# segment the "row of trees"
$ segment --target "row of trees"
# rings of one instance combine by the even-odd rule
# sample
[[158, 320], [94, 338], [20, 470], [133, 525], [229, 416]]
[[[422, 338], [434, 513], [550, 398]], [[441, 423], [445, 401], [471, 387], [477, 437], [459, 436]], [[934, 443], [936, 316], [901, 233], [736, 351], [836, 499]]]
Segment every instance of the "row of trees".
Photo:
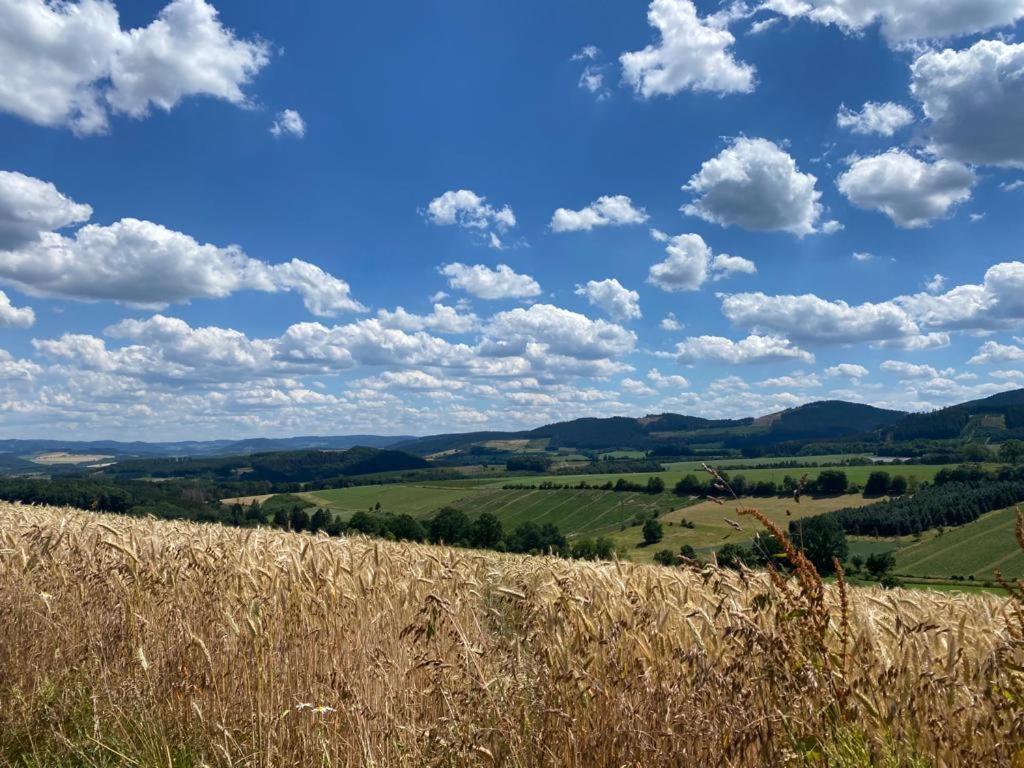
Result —
[[873, 536], [897, 536], [915, 534], [940, 526], [957, 526], [972, 522], [984, 513], [1005, 508], [1024, 501], [1024, 480], [1006, 481], [995, 480], [976, 484], [952, 482], [923, 488], [913, 495], [878, 502], [861, 507], [840, 509], [818, 517], [833, 518], [847, 534]]
[[574, 484], [564, 484], [549, 480], [546, 480], [536, 484], [512, 483], [505, 484], [501, 487], [506, 490], [596, 490], [620, 492], [635, 492], [653, 494], [659, 494], [665, 491], [665, 484], [663, 479], [656, 476], [651, 476], [643, 483], [630, 481], [619, 477], [615, 483], [609, 480], [602, 484], [591, 484], [586, 481], [580, 481]]
[[[750, 482], [742, 475], [731, 476], [723, 471], [722, 476], [738, 496], [772, 497], [783, 495], [792, 495], [800, 485], [800, 480], [789, 475], [785, 475], [781, 483], [769, 480]], [[813, 495], [839, 495], [849, 492], [852, 487], [845, 472], [837, 469], [823, 469], [817, 477], [804, 483], [804, 492]], [[701, 480], [694, 474], [688, 474], [678, 481], [674, 488], [674, 494], [681, 496], [706, 495], [721, 495], [713, 486], [714, 479]]]

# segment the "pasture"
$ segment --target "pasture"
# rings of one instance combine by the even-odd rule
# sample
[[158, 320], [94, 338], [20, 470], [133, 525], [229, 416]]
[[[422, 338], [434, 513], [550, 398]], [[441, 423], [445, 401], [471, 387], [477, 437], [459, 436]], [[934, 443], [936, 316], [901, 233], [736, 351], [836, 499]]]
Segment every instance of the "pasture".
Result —
[[[858, 494], [813, 499], [804, 497], [798, 505], [790, 498], [745, 498], [720, 505], [709, 501], [702, 501], [690, 506], [682, 506], [661, 516], [664, 536], [661, 542], [648, 546], [642, 545], [642, 535], [640, 527], [631, 527], [613, 534], [611, 538], [630, 560], [638, 562], [651, 562], [655, 552], [661, 549], [671, 549], [677, 553], [681, 546], [688, 544], [700, 552], [716, 549], [727, 543], [748, 545], [756, 533], [763, 530], [754, 519], [738, 515], [738, 509], [756, 508], [785, 530], [790, 520], [796, 520], [849, 506], [857, 506], [870, 502]], [[684, 519], [694, 523], [695, 528], [682, 527], [681, 523]], [[739, 524], [739, 530], [729, 524], [727, 520]]]
[[370, 509], [380, 502], [382, 512], [399, 514], [406, 513], [422, 519], [431, 516], [442, 507], [451, 506], [460, 509], [472, 518], [489, 511], [499, 518], [507, 531], [525, 522], [554, 523], [566, 536], [599, 535], [615, 531], [638, 515], [650, 515], [687, 503], [668, 494], [655, 495], [591, 490], [547, 490], [494, 488], [488, 483], [458, 483], [438, 482], [419, 485], [374, 485], [304, 493], [300, 495], [314, 504], [336, 511], [342, 519], [347, 519], [357, 511]]
[[969, 524], [956, 528], [947, 528], [941, 534], [931, 531], [925, 534], [920, 542], [911, 543], [897, 551], [895, 573], [910, 576], [948, 578], [954, 576], [973, 577], [977, 580], [991, 580], [997, 567], [1007, 579], [1024, 578], [1024, 553], [1019, 548], [1014, 538], [1016, 509], [1010, 508], [989, 513]]

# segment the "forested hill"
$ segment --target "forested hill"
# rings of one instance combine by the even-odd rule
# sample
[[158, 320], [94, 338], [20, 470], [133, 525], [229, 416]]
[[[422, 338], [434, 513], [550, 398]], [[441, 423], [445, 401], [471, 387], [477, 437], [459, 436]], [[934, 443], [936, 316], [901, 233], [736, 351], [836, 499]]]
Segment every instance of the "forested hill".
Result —
[[962, 437], [979, 438], [989, 437], [1006, 438], [1024, 438], [1024, 388], [1001, 393], [982, 399], [964, 403], [928, 413], [911, 414], [881, 431], [886, 438], [900, 441], [920, 439], [938, 440]]
[[122, 479], [203, 477], [222, 480], [265, 481], [273, 483], [316, 482], [332, 478], [410, 470], [423, 469], [431, 466], [424, 459], [399, 451], [360, 447], [355, 447], [345, 451], [291, 451], [216, 458], [182, 458], [138, 459], [121, 462], [110, 468], [107, 473]]

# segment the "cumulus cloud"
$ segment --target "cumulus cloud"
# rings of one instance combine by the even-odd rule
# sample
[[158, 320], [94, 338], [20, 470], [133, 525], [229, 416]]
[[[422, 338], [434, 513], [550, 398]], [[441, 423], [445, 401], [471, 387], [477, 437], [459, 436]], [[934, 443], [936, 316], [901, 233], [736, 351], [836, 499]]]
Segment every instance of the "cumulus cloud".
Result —
[[506, 205], [499, 209], [487, 204], [485, 198], [470, 190], [461, 189], [448, 191], [430, 201], [425, 212], [426, 217], [431, 223], [441, 226], [457, 226], [474, 231], [484, 236], [491, 247], [499, 248], [504, 247], [499, 235], [517, 224], [516, 218], [510, 206]]
[[625, 289], [614, 277], [600, 281], [589, 281], [584, 285], [578, 285], [575, 291], [576, 295], [585, 296], [590, 304], [597, 307], [613, 319], [621, 321], [642, 317], [639, 302], [639, 295], [637, 291]]
[[878, 348], [885, 348], [900, 349], [910, 351], [922, 351], [948, 347], [951, 342], [950, 334], [942, 332], [929, 332], [898, 338], [883, 340], [871, 345]]
[[584, 360], [605, 359], [630, 353], [635, 348], [636, 334], [616, 324], [601, 320], [592, 320], [584, 315], [547, 304], [535, 304], [528, 308], [518, 308], [496, 314], [485, 327], [485, 340], [482, 353], [497, 356], [536, 354], [537, 350], [530, 350], [531, 345], [542, 345], [541, 354]]
[[882, 33], [890, 43], [897, 46], [919, 40], [946, 38], [968, 35], [1010, 25], [1024, 16], [1024, 1], [1020, 0], [768, 0], [761, 6], [789, 17], [802, 17], [824, 24], [836, 25], [848, 33], [856, 34], [876, 24], [880, 25]]
[[108, 226], [86, 225], [71, 237], [44, 232], [39, 242], [14, 251], [0, 251], [0, 279], [32, 295], [90, 300], [110, 300], [137, 306], [159, 308], [197, 298], [222, 298], [242, 290], [273, 292], [287, 290], [298, 292], [308, 310], [317, 315], [330, 315], [348, 311], [364, 311], [364, 307], [350, 296], [350, 285], [312, 264], [295, 259], [284, 264], [270, 265], [247, 256], [238, 246], [221, 247], [197, 242], [192, 237], [151, 222], [128, 218]]
[[838, 343], [842, 344], [898, 338], [916, 334], [918, 327], [904, 309], [892, 302], [868, 303], [850, 306], [846, 301], [829, 301], [812, 294], [771, 296], [757, 292], [727, 295], [722, 298], [722, 312], [737, 326], [764, 333], [777, 333], [799, 342], [822, 344]]
[[650, 369], [647, 374], [647, 379], [656, 387], [660, 389], [688, 389], [691, 383], [683, 376], [674, 374], [666, 375], [655, 369]]
[[304, 138], [306, 131], [306, 123], [298, 111], [291, 109], [285, 109], [279, 113], [271, 126], [270, 131], [275, 138], [279, 138], [289, 136], [296, 138]]
[[958, 162], [943, 160], [927, 163], [900, 150], [894, 149], [877, 156], [857, 159], [836, 181], [840, 192], [859, 208], [883, 212], [898, 226], [905, 228], [916, 228], [926, 226], [934, 219], [945, 216], [957, 205], [969, 199], [976, 180], [973, 170]]
[[869, 372], [867, 368], [858, 364], [843, 363], [830, 367], [825, 370], [826, 375], [830, 377], [843, 377], [855, 379], [859, 379], [868, 376]]
[[1015, 261], [996, 264], [987, 270], [982, 284], [968, 284], [957, 286], [944, 293], [934, 294], [925, 292], [907, 296], [897, 297], [894, 301], [915, 318], [918, 323], [926, 327], [950, 330], [996, 329], [1013, 327], [1024, 320], [1024, 262]]
[[682, 330], [684, 326], [677, 318], [675, 314], [670, 311], [659, 323], [660, 328], [666, 331], [675, 332]]
[[0, 381], [10, 382], [16, 380], [31, 380], [43, 373], [42, 367], [32, 361], [25, 359], [16, 359], [6, 350], [0, 348]]
[[[928, 51], [916, 59], [911, 66], [913, 94], [920, 102], [928, 121], [928, 132], [936, 150], [946, 158], [971, 163], [1024, 167], [1024, 79], [1020, 74], [1024, 66], [1024, 44], [1011, 44], [996, 40], [981, 40], [965, 50]], [[1024, 8], [1024, 0], [1014, 0], [1014, 4]]]
[[905, 378], [936, 378], [949, 372], [940, 373], [937, 369], [929, 365], [914, 364], [903, 361], [886, 360], [879, 366], [882, 370], [893, 373]]
[[683, 189], [696, 197], [681, 208], [683, 212], [723, 226], [737, 226], [754, 231], [786, 231], [801, 236], [819, 231], [834, 230], [835, 226], [830, 222], [823, 226], [819, 221], [823, 211], [815, 175], [800, 172], [793, 158], [776, 144], [766, 139], [741, 137], [736, 139], [716, 157], [704, 162], [699, 172], [693, 175]]
[[590, 231], [596, 227], [615, 226], [645, 223], [649, 218], [644, 209], [635, 207], [629, 197], [624, 195], [602, 196], [588, 206], [580, 210], [573, 210], [562, 208], [556, 210], [549, 224], [553, 232]]
[[0, 251], [11, 250], [39, 240], [41, 233], [56, 230], [88, 220], [92, 214], [92, 207], [77, 203], [59, 192], [53, 184], [16, 172], [0, 171]]
[[889, 137], [902, 128], [914, 123], [914, 114], [904, 106], [891, 102], [880, 103], [868, 101], [863, 106], [860, 111], [854, 111], [841, 104], [837, 117], [837, 125], [842, 128], [861, 135], [876, 134]]
[[982, 345], [974, 356], [969, 359], [969, 364], [989, 364], [999, 362], [1024, 362], [1024, 346], [1018, 346], [1010, 344], [1003, 344], [993, 341], [988, 341]]
[[744, 258], [723, 254], [713, 255], [710, 246], [697, 234], [684, 234], [671, 237], [655, 229], [651, 235], [660, 242], [666, 242], [666, 259], [650, 267], [648, 281], [665, 291], [674, 292], [698, 290], [709, 278], [717, 281], [737, 273], [754, 274], [757, 270], [753, 262]]
[[749, 93], [755, 87], [755, 70], [753, 66], [737, 60], [731, 50], [735, 37], [712, 19], [700, 17], [692, 0], [652, 0], [648, 12], [648, 21], [659, 33], [660, 41], [639, 51], [623, 53], [620, 57], [624, 79], [641, 97], [648, 98], [658, 95], [673, 95], [683, 90], [706, 91], [721, 93]]
[[417, 315], [406, 311], [403, 307], [399, 306], [392, 312], [384, 309], [378, 310], [378, 317], [385, 327], [396, 328], [407, 331], [431, 330], [442, 333], [463, 334], [471, 332], [477, 328], [479, 323], [477, 316], [471, 313], [461, 314], [457, 308], [435, 303], [432, 312], [428, 315]]
[[500, 263], [494, 271], [484, 265], [469, 266], [461, 263], [453, 263], [439, 267], [439, 272], [447, 278], [450, 287], [462, 290], [478, 298], [494, 300], [500, 299], [529, 298], [540, 295], [541, 291], [539, 284], [530, 276], [517, 273], [508, 266]]
[[724, 337], [706, 335], [688, 338], [676, 345], [677, 360], [681, 363], [689, 363], [705, 361], [733, 364], [776, 362], [790, 360], [798, 360], [809, 363], [814, 363], [814, 355], [794, 345], [790, 340], [777, 336], [767, 336], [753, 334], [739, 341], [734, 341]]
[[29, 327], [33, 325], [35, 321], [35, 313], [31, 307], [15, 307], [5, 292], [0, 291], [0, 327]]
[[242, 290], [298, 292], [308, 310], [317, 315], [331, 315], [347, 311], [364, 311], [364, 307], [350, 296], [350, 285], [313, 264], [296, 259], [275, 266], [250, 258], [237, 246], [220, 247], [201, 243], [187, 235], [151, 222], [126, 217], [108, 226], [88, 224], [69, 236], [45, 229], [83, 221], [91, 212], [90, 207], [71, 202], [51, 185], [19, 174], [0, 175], [0, 239], [14, 246], [0, 249], [0, 279], [31, 295], [86, 300], [110, 300], [138, 306], [159, 308], [197, 298], [221, 298]]
[[153, 106], [168, 112], [188, 96], [206, 95], [240, 105], [248, 103], [243, 89], [269, 61], [269, 46], [261, 40], [243, 40], [221, 24], [216, 9], [204, 0], [172, 0], [148, 26], [122, 31], [116, 7], [108, 0], [87, 0], [77, 3], [54, 3], [43, 0], [0, 0], [0, 16], [6, 21], [0, 28], [0, 59], [5, 65], [4, 77], [0, 79], [0, 108], [40, 125], [69, 127], [80, 135], [106, 132], [112, 112], [143, 118]]

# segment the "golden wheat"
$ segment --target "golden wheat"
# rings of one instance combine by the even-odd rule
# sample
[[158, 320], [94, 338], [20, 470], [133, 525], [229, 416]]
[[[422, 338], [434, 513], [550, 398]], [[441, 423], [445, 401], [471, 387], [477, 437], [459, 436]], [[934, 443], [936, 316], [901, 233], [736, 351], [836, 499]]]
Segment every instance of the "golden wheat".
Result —
[[787, 766], [1009, 766], [1021, 758], [1024, 649], [1015, 602], [1000, 598], [837, 588], [760, 573], [562, 561], [349, 538], [340, 539], [104, 516], [72, 510], [0, 504], [0, 764], [36, 766]]

